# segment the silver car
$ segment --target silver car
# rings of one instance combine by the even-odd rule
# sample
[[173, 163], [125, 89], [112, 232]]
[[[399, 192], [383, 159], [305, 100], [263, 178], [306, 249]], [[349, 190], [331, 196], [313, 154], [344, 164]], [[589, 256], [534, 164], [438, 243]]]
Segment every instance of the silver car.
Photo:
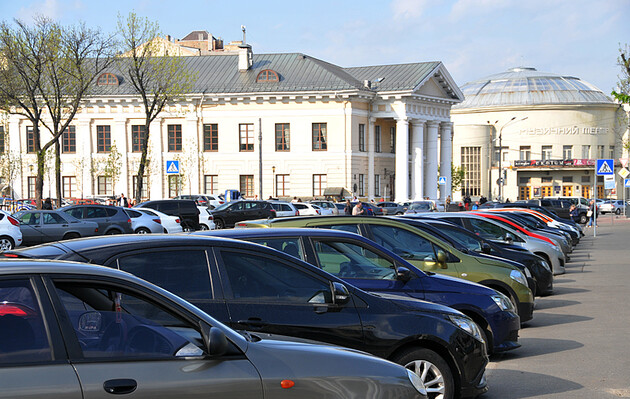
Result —
[[173, 294], [124, 272], [109, 268], [70, 262], [4, 260], [0, 269], [0, 362], [2, 366], [2, 388], [0, 398], [76, 399], [130, 395], [137, 399], [156, 398], [216, 399], [221, 398], [426, 398], [426, 391], [418, 376], [401, 366], [358, 351], [312, 343], [283, 341], [234, 331]]
[[175, 216], [168, 215], [156, 210], [149, 208], [134, 207], [132, 209], [141, 211], [150, 215], [156, 217], [160, 219], [164, 234], [165, 233], [179, 233], [184, 231], [181, 225], [181, 221], [179, 217]]
[[158, 217], [137, 209], [130, 209], [126, 208], [122, 210], [128, 215], [131, 220], [131, 226], [134, 233], [139, 234], [160, 233], [164, 233], [164, 228], [161, 223], [161, 219]]
[[22, 233], [22, 245], [36, 245], [44, 243], [62, 240], [99, 235], [98, 224], [92, 221], [80, 220], [64, 212], [56, 210], [24, 210], [17, 212], [12, 216], [20, 222], [19, 227]]

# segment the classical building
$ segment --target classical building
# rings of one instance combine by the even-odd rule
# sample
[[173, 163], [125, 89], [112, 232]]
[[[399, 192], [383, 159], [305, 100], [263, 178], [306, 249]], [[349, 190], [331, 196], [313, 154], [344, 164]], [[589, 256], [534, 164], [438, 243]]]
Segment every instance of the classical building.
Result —
[[[592, 197], [595, 184], [595, 159], [615, 159], [617, 172], [621, 166], [618, 158], [628, 155], [623, 150], [624, 136], [627, 132], [626, 112], [596, 87], [576, 77], [540, 72], [533, 68], [514, 68], [507, 71], [467, 83], [461, 87], [466, 100], [452, 108], [452, 117], [454, 128], [454, 164], [464, 167], [466, 174], [462, 188], [454, 198], [467, 194], [474, 198], [483, 195], [489, 198], [520, 199], [558, 195]], [[604, 190], [604, 181], [601, 175], [597, 181], [598, 197], [613, 196], [623, 187], [623, 180], [618, 176], [614, 189]]]
[[[162, 112], [150, 127], [149, 148], [150, 165], [145, 180], [143, 198], [167, 198], [183, 193], [219, 193], [227, 189], [239, 189], [245, 196], [310, 198], [331, 195], [343, 188], [355, 195], [365, 198], [405, 200], [425, 197], [436, 198], [449, 196], [452, 152], [450, 106], [463, 101], [463, 96], [442, 62], [434, 62], [343, 68], [300, 53], [276, 54], [253, 54], [251, 46], [241, 44], [236, 52], [227, 51], [183, 58], [186, 68], [196, 76], [192, 91]], [[63, 197], [84, 197], [134, 192], [141, 140], [145, 140], [143, 129], [144, 115], [139, 96], [134, 94], [129, 82], [114, 67], [99, 78], [95, 93], [89, 97], [62, 138]], [[19, 197], [33, 197], [35, 184], [35, 156], [32, 152], [32, 127], [27, 119], [12, 114], [6, 118], [7, 149], [21, 156], [21, 169], [11, 185]], [[113, 145], [121, 155], [121, 169], [113, 177], [103, 171]], [[53, 174], [45, 176], [44, 193], [54, 195]], [[448, 182], [438, 195], [438, 166]], [[201, 35], [196, 38], [207, 42], [210, 36]], [[176, 44], [166, 39], [166, 46]]]

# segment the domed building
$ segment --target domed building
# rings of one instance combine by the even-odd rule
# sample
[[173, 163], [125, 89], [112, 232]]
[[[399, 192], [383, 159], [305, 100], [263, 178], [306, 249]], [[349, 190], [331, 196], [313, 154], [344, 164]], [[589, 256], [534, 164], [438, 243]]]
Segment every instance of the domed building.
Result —
[[[597, 159], [615, 159], [615, 173], [621, 167], [619, 159], [622, 155], [623, 137], [626, 132], [625, 115], [623, 108], [590, 83], [575, 77], [537, 71], [535, 68], [519, 67], [467, 83], [461, 87], [466, 99], [452, 108], [453, 134], [453, 163], [466, 171], [460, 192], [454, 195], [454, 199], [467, 194], [474, 198], [485, 196], [490, 199], [526, 199], [550, 196], [575, 196], [592, 197], [595, 184], [595, 164]], [[616, 174], [615, 188], [605, 189], [603, 176], [599, 177], [596, 185], [599, 198], [613, 196], [623, 187], [623, 180]]]

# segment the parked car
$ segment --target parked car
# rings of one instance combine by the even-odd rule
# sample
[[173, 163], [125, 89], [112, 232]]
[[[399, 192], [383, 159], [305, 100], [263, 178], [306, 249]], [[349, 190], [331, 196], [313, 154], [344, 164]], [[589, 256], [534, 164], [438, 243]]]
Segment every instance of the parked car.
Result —
[[530, 320], [533, 314], [534, 302], [533, 294], [529, 288], [526, 276], [516, 267], [497, 259], [483, 259], [466, 254], [437, 238], [403, 222], [387, 218], [381, 218], [354, 216], [339, 216], [337, 217], [298, 217], [298, 218], [242, 222], [236, 227], [309, 227], [339, 229], [362, 235], [388, 249], [422, 270], [444, 274], [483, 284], [502, 293], [511, 299], [517, 310], [522, 322]]
[[272, 218], [276, 217], [276, 211], [269, 202], [256, 200], [239, 200], [237, 201], [230, 201], [222, 205], [211, 211], [215, 223], [216, 229], [222, 229], [235, 226], [234, 224], [245, 220], [249, 220], [261, 218]]
[[124, 212], [130, 217], [133, 231], [137, 234], [162, 233], [164, 232], [164, 228], [161, 223], [161, 219], [155, 215], [150, 214], [142, 211], [138, 209], [123, 208]]
[[386, 201], [384, 202], [380, 202], [375, 205], [382, 209], [384, 215], [401, 215], [405, 213], [410, 203], [408, 202], [400, 204], [395, 202]]
[[321, 215], [321, 210], [317, 205], [313, 205], [309, 203], [304, 203], [296, 202], [291, 204], [297, 209], [299, 216], [314, 215]]
[[180, 195], [172, 198], [177, 200], [180, 199], [187, 199], [194, 200], [198, 206], [209, 207], [207, 208], [213, 209], [225, 203], [226, 202], [217, 195], [207, 194], [194, 194], [192, 195]]
[[414, 399], [426, 398], [426, 392], [419, 377], [402, 367], [366, 354], [341, 348], [302, 342], [281, 341], [274, 337], [240, 334], [171, 293], [127, 273], [108, 268], [77, 263], [3, 260], [0, 270], [0, 320], [2, 375], [2, 398], [35, 397], [45, 399], [120, 396], [143, 398], [256, 398], [271, 397], [302, 398], [395, 397]]
[[609, 213], [613, 213], [619, 215], [625, 211], [625, 205], [623, 200], [608, 200], [603, 203], [599, 208], [599, 212], [602, 214]]
[[94, 222], [77, 219], [65, 213], [58, 210], [24, 210], [18, 212], [13, 215], [19, 222], [19, 228], [22, 233], [23, 245], [35, 245], [48, 242], [93, 236], [99, 234], [98, 224]]
[[429, 200], [423, 201], [415, 201], [411, 202], [405, 214], [411, 214], [431, 212], [437, 212], [437, 208], [434, 202]]
[[0, 253], [22, 245], [23, 236], [19, 226], [20, 224], [18, 220], [11, 216], [8, 212], [0, 211]]
[[199, 218], [200, 230], [214, 230], [216, 227], [214, 220], [209, 207], [203, 206], [196, 206], [199, 210]]
[[452, 307], [472, 318], [481, 328], [489, 353], [504, 352], [522, 346], [518, 342], [518, 333], [520, 326], [520, 320], [510, 300], [504, 295], [484, 286], [464, 280], [437, 274], [427, 274], [385, 248], [359, 235], [339, 230], [326, 229], [292, 228], [262, 229], [235, 229], [212, 232], [194, 233], [199, 234], [240, 239], [265, 245], [301, 259], [328, 272], [361, 289], [372, 292], [405, 295]]
[[285, 217], [298, 216], [299, 212], [292, 203], [284, 201], [274, 200], [267, 200], [276, 211], [276, 217]]
[[124, 212], [125, 208], [101, 205], [73, 205], [59, 208], [59, 210], [77, 219], [98, 223], [98, 230], [100, 235], [108, 235], [128, 233], [134, 233], [131, 224], [131, 220], [128, 215]]
[[[426, 384], [432, 399], [475, 396], [488, 390], [484, 371], [488, 361], [485, 344], [477, 324], [458, 310], [408, 297], [384, 294], [374, 295], [365, 292], [322, 270], [285, 253], [260, 245], [242, 241], [190, 235], [144, 235], [146, 236], [102, 237], [67, 241], [63, 245], [54, 243], [10, 252], [10, 256], [71, 260], [77, 259], [120, 269], [146, 279], [182, 297], [231, 327], [261, 333], [278, 334], [319, 341], [360, 350], [394, 361], [416, 372]], [[304, 355], [301, 362], [312, 364], [312, 358]]]
[[[560, 199], [540, 198], [542, 199], [530, 199], [524, 203], [538, 205], [552, 211], [560, 217], [562, 218], [569, 219], [570, 217], [569, 212], [572, 204], [570, 200]], [[509, 203], [505, 206], [510, 205]]]
[[[365, 202], [361, 201], [362, 206], [366, 211], [368, 216], [382, 216], [383, 214], [383, 209], [375, 205], [377, 204], [372, 204], [368, 202]], [[358, 201], [354, 201], [356, 202], [351, 202], [351, 203], [353, 207], [357, 205]], [[339, 214], [343, 214], [343, 212]]]
[[321, 209], [321, 214], [324, 215], [337, 215], [339, 214], [339, 210], [332, 201], [318, 200], [317, 200], [310, 201], [311, 204], [319, 206]]
[[139, 208], [147, 208], [154, 209], [169, 215], [179, 217], [181, 225], [184, 231], [198, 230], [201, 228], [199, 224], [199, 210], [196, 204], [193, 200], [151, 200], [135, 205]]
[[163, 229], [163, 233], [178, 233], [183, 232], [180, 219], [178, 216], [172, 216], [161, 212], [154, 209], [138, 207], [134, 207], [133, 209], [146, 213], [152, 216], [160, 219]]

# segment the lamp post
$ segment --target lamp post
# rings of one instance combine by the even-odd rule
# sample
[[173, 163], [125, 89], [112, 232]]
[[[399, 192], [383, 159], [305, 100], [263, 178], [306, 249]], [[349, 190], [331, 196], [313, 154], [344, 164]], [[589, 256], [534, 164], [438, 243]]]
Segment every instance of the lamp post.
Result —
[[274, 166], [272, 166], [272, 178], [273, 176], [272, 185], [272, 195], [275, 199], [276, 196], [275, 187], [276, 184], [275, 179], [275, 173], [276, 167]]
[[[513, 122], [519, 122], [528, 119], [528, 117], [524, 117], [520, 119], [516, 120], [517, 116], [514, 116], [499, 129], [499, 134], [498, 138], [499, 144], [499, 181], [498, 179], [499, 185], [499, 197], [501, 201], [504, 201], [503, 194], [503, 188], [505, 181], [503, 170], [503, 163], [502, 140], [502, 133], [503, 129]], [[496, 131], [496, 126], [497, 121], [493, 124], [492, 124], [488, 120], [488, 124], [493, 125]]]

